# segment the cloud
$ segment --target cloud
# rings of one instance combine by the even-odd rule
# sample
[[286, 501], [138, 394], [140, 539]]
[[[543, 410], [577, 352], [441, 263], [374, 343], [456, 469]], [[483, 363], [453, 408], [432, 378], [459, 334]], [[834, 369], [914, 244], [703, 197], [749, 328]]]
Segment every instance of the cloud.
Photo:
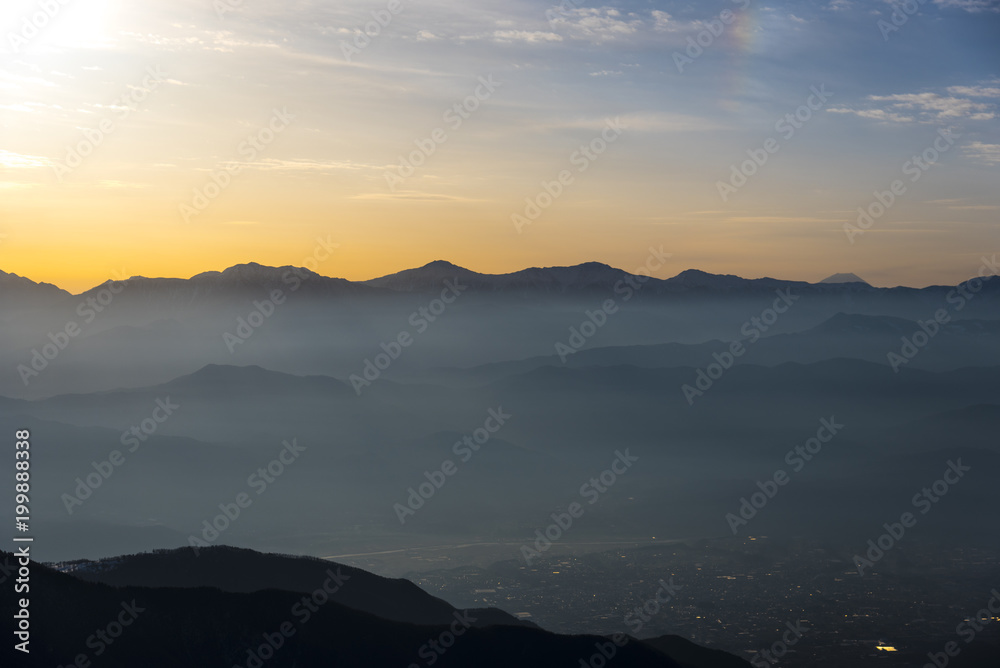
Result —
[[664, 32], [672, 30], [676, 27], [670, 14], [666, 12], [658, 10], [652, 10], [652, 16], [654, 23], [653, 27], [655, 31]]
[[514, 30], [499, 30], [494, 32], [492, 36], [493, 40], [499, 43], [504, 43], [523, 42], [531, 44], [562, 41], [563, 37], [553, 32]]
[[[564, 10], [550, 22], [554, 29], [564, 31], [574, 38], [601, 42], [613, 40], [633, 35], [645, 23], [631, 14], [626, 17], [618, 10], [609, 7], [581, 8]], [[654, 16], [655, 25], [661, 29], [669, 24], [669, 16], [664, 12], [657, 12]]]
[[996, 0], [933, 0], [935, 5], [944, 8], [954, 8], [963, 10], [972, 13], [977, 13], [985, 11], [996, 12], [1000, 11], [1000, 1]]
[[[240, 168], [274, 172], [308, 172], [355, 171], [370, 169], [381, 170], [386, 166], [357, 163], [350, 161], [315, 160], [294, 158], [290, 159], [265, 158], [253, 162], [239, 163]], [[203, 167], [196, 167], [193, 171], [213, 172], [215, 168]]]
[[794, 216], [790, 217], [778, 216], [737, 216], [733, 217], [726, 217], [723, 221], [733, 223], [759, 223], [763, 224], [772, 223], [791, 223], [814, 222], [828, 222], [835, 221], [835, 218], [823, 218], [804, 216], [798, 217]]
[[963, 148], [966, 155], [975, 160], [991, 166], [1000, 165], [1000, 144], [987, 144], [976, 140]]
[[627, 132], [696, 132], [717, 130], [722, 127], [719, 123], [697, 116], [674, 113], [648, 111], [650, 112], [634, 112], [622, 114], [614, 118], [602, 117], [587, 117], [570, 120], [565, 119], [549, 122], [543, 122], [533, 127], [534, 130], [544, 132], [563, 129], [578, 129], [599, 132], [607, 127], [608, 121], [615, 121]]
[[891, 102], [890, 107], [901, 109], [907, 109], [932, 114], [938, 119], [969, 118], [973, 120], [989, 120], [995, 118], [995, 114], [990, 111], [992, 105], [957, 97], [946, 97], [928, 92], [923, 93], [901, 94], [882, 96], [869, 96], [869, 100]]
[[319, 161], [300, 159], [285, 160], [269, 158], [243, 165], [247, 167], [268, 171], [319, 171], [342, 170], [358, 170], [368, 168], [369, 166], [346, 161]]
[[21, 154], [5, 150], [0, 149], [0, 168], [7, 169], [34, 169], [39, 168], [52, 167], [54, 163], [51, 159], [39, 156]]
[[926, 200], [924, 204], [945, 206], [947, 209], [954, 210], [989, 211], [996, 210], [1000, 210], [1000, 205], [985, 205], [963, 204], [968, 198], [947, 198], [943, 199]]
[[963, 95], [969, 97], [996, 97], [1000, 98], [1000, 88], [975, 86], [952, 86], [946, 90], [953, 95]]
[[875, 109], [857, 110], [845, 107], [829, 108], [828, 113], [851, 114], [864, 118], [881, 121], [902, 123], [915, 121], [914, 117], [910, 116], [906, 116], [881, 109]]
[[450, 202], [482, 202], [486, 200], [434, 193], [428, 193], [420, 191], [401, 191], [394, 193], [386, 193], [382, 192], [370, 193], [364, 193], [353, 196], [351, 199], [362, 200], [389, 200], [418, 201], [437, 202], [441, 201]]
[[883, 95], [871, 95], [866, 98], [869, 102], [884, 103], [866, 108], [855, 108], [848, 106], [835, 107], [827, 110], [832, 113], [850, 114], [877, 121], [901, 123], [916, 122], [944, 122], [962, 119], [979, 121], [996, 119], [995, 106], [991, 103], [970, 99], [1000, 97], [1000, 89], [980, 86], [952, 86], [947, 89], [948, 95], [929, 92]]

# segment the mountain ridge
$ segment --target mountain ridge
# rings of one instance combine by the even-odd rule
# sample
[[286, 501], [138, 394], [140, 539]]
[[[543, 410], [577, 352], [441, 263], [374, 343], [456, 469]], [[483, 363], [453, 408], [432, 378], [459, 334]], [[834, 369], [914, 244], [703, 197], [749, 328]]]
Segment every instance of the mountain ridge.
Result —
[[[610, 642], [606, 637], [558, 635], [532, 627], [500, 625], [481, 628], [471, 625], [471, 617], [454, 616], [449, 624], [416, 625], [388, 620], [340, 604], [321, 594], [339, 585], [331, 579], [314, 585], [311, 595], [271, 589], [248, 593], [234, 593], [208, 587], [182, 588], [114, 587], [74, 577], [30, 560], [31, 583], [47, 594], [32, 597], [31, 622], [31, 654], [18, 656], [17, 665], [51, 667], [80, 656], [85, 645], [101, 657], [101, 665], [129, 667], [139, 665], [155, 668], [183, 665], [263, 665], [262, 655], [270, 666], [335, 665], [341, 666], [406, 665], [423, 649], [443, 668], [473, 665], [488, 667], [519, 665], [528, 667], [575, 666], [582, 656], [594, 654], [595, 643]], [[681, 665], [653, 646], [629, 638], [617, 648], [617, 666], [674, 668]], [[125, 631], [97, 644], [94, 631], [117, 619]], [[452, 643], [437, 655], [429, 654], [430, 641], [451, 634]], [[0, 599], [0, 611], [13, 618], [17, 604], [13, 596]], [[10, 645], [3, 651], [5, 664], [12, 663], [15, 652]], [[709, 668], [710, 653], [703, 662], [691, 668]], [[0, 558], [9, 563], [14, 555], [0, 551]]]
[[[439, 287], [444, 280], [457, 278], [471, 281], [477, 288], [510, 289], [538, 287], [557, 288], [583, 287], [606, 284], [630, 276], [643, 284], [676, 290], [702, 288], [771, 287], [800, 286], [878, 290], [921, 290], [951, 286], [933, 285], [918, 289], [906, 286], [884, 287], [873, 286], [853, 274], [836, 274], [816, 282], [768, 277], [748, 278], [731, 274], [715, 274], [692, 268], [686, 269], [673, 276], [662, 278], [634, 274], [598, 261], [591, 261], [565, 266], [528, 267], [517, 271], [495, 274], [474, 271], [446, 260], [435, 260], [422, 266], [406, 269], [370, 279], [356, 281], [323, 275], [309, 269], [292, 265], [272, 266], [251, 262], [236, 264], [219, 271], [211, 270], [200, 272], [188, 278], [132, 276], [119, 282], [146, 290], [189, 284], [211, 292], [226, 287], [255, 287], [272, 284], [298, 285], [319, 284], [326, 290], [356, 291], [375, 288], [382, 288], [399, 292], [408, 292], [428, 287]], [[35, 286], [67, 296], [72, 294], [48, 283], [38, 283], [27, 278], [0, 271], [0, 290], [8, 285], [17, 285], [23, 289]], [[107, 281], [82, 292], [76, 296], [86, 296], [103, 288]]]

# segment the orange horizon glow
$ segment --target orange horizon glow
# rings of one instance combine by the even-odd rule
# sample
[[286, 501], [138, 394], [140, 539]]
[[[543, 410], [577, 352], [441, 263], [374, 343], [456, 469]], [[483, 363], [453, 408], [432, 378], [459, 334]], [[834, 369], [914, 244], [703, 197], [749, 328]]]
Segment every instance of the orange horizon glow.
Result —
[[[208, 3], [129, 3], [122, 0], [74, 0], [7, 61], [0, 75], [0, 125], [8, 129], [0, 153], [0, 269], [79, 293], [117, 274], [184, 278], [238, 264], [301, 265], [322, 235], [340, 247], [317, 271], [325, 275], [363, 281], [442, 259], [481, 273], [507, 273], [534, 266], [567, 266], [595, 260], [630, 272], [642, 264], [652, 244], [674, 255], [661, 279], [689, 270], [815, 282], [835, 273], [854, 273], [876, 286], [956, 284], [977, 274], [982, 256], [997, 252], [999, 144], [989, 143], [1000, 116], [1000, 89], [984, 58], [971, 59], [961, 81], [930, 74], [911, 86], [895, 79], [855, 86], [840, 70], [852, 65], [853, 51], [819, 59], [812, 40], [825, 36], [829, 12], [810, 10], [810, 18], [755, 11], [742, 19], [734, 33], [681, 73], [670, 63], [701, 21], [639, 7], [627, 16], [605, 6], [572, 14], [553, 25], [533, 6], [500, 4], [495, 12], [520, 30], [497, 29], [491, 12], [464, 6], [411, 8], [361, 55], [342, 57], [337, 35], [370, 18], [363, 3], [335, 3], [310, 22], [274, 3], [246, 3], [220, 17]], [[858, 239], [844, 231], [901, 172], [904, 161], [933, 144], [944, 127], [957, 128], [960, 139]], [[800, 108], [822, 81], [836, 81], [831, 98], [789, 137], [776, 131], [775, 119]], [[811, 61], [809, 82], [773, 67], [793, 46]], [[758, 168], [749, 160], [768, 138], [779, 138], [780, 148]], [[33, 2], [5, 4], [0, 17], [17, 26]], [[905, 51], [888, 50], [883, 56], [908, 72], [923, 72]], [[719, 189], [743, 163], [753, 172], [738, 188]], [[531, 205], [541, 209], [529, 225], [517, 227]], [[869, 14], [849, 14], [869, 31]], [[553, 186], [564, 171], [572, 183]]]

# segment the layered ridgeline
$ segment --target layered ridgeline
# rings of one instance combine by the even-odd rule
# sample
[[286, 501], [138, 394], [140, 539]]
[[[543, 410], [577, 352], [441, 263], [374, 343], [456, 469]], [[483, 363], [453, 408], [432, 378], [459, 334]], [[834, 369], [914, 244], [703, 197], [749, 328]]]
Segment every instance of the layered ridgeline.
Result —
[[[529, 368], [470, 370], [467, 379], [449, 372], [447, 382], [397, 382], [381, 378], [359, 396], [345, 380], [321, 376], [295, 376], [252, 366], [211, 365], [161, 385], [33, 400], [0, 399], [0, 431], [30, 428], [33, 442], [33, 524], [47, 538], [36, 546], [41, 560], [91, 558], [178, 545], [224, 544], [325, 555], [395, 548], [420, 536], [435, 542], [503, 541], [496, 558], [522, 559], [521, 546], [550, 522], [550, 514], [577, 500], [587, 509], [568, 539], [716, 536], [732, 531], [724, 518], [780, 467], [796, 477], [754, 522], [752, 531], [773, 535], [838, 531], [865, 536], [873, 515], [892, 515], [924, 480], [935, 481], [948, 460], [961, 458], [976, 469], [920, 526], [942, 538], [965, 531], [980, 537], [978, 507], [1000, 501], [993, 474], [997, 469], [1000, 396], [995, 365], [933, 372], [850, 359], [774, 365], [737, 364], [688, 402], [683, 387], [698, 387], [699, 370], [713, 360], [707, 354], [699, 367], [640, 367], [625, 363], [576, 367], [543, 360]], [[825, 423], [842, 424], [821, 452], [797, 453]], [[619, 470], [614, 487], [591, 503], [594, 487], [580, 487], [613, 466]], [[622, 470], [618, 451], [640, 463]]]
[[[502, 275], [477, 273], [443, 261], [360, 283], [325, 276], [303, 267], [266, 267], [251, 262], [187, 279], [134, 277], [110, 281], [77, 296], [21, 277], [0, 274], [0, 320], [5, 336], [0, 340], [0, 396], [38, 397], [161, 383], [209, 364], [246, 363], [295, 374], [321, 374], [349, 380], [354, 375], [362, 386], [370, 377], [393, 378], [438, 367], [464, 367], [556, 354], [565, 362], [582, 349], [611, 346], [756, 342], [777, 333], [806, 333], [790, 343], [804, 343], [821, 351], [796, 357], [790, 352], [798, 349], [776, 344], [778, 361], [814, 361], [840, 355], [888, 362], [882, 349], [888, 340], [899, 346], [901, 338], [917, 334], [918, 347], [935, 351], [904, 363], [924, 369], [961, 368], [984, 347], [987, 357], [994, 354], [995, 331], [975, 321], [996, 319], [1000, 281], [983, 281], [978, 276], [996, 272], [995, 262], [985, 257], [981, 267], [970, 267], [971, 280], [958, 286], [875, 288], [851, 274], [839, 274], [816, 284], [767, 278], [750, 279], [688, 270], [667, 279], [649, 278], [650, 272], [665, 274], [671, 260], [660, 249], [651, 249], [647, 261], [630, 272], [593, 262], [570, 267], [533, 268]], [[767, 347], [756, 347], [738, 362], [759, 357], [762, 364], [776, 359]], [[943, 346], [929, 329], [940, 328], [963, 339]], [[823, 325], [839, 314], [860, 320]], [[832, 355], [821, 359], [822, 349], [831, 348]], [[698, 350], [686, 364], [696, 365]], [[934, 345], [918, 345], [928, 336]]]
[[[627, 636], [563, 636], [550, 633], [493, 609], [457, 610], [406, 581], [381, 578], [361, 570], [322, 560], [262, 554], [227, 548], [211, 548], [196, 554], [189, 549], [128, 556], [97, 562], [74, 562], [48, 566], [31, 562], [30, 654], [14, 652], [7, 642], [4, 665], [35, 667], [101, 665], [110, 668], [244, 666], [248, 668], [308, 666], [369, 667], [382, 666], [514, 666], [546, 668], [578, 668], [604, 657], [616, 666], [642, 668], [737, 668], [751, 664], [722, 652], [707, 650], [672, 636], [644, 642]], [[16, 612], [14, 599], [6, 596], [0, 602], [0, 614], [11, 620]], [[14, 559], [9, 553], [0, 553], [5, 565]]]

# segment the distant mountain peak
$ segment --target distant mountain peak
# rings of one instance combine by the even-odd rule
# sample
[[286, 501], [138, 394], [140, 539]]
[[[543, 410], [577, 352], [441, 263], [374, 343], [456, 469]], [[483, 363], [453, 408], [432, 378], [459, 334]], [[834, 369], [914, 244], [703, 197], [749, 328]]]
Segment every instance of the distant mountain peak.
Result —
[[[149, 303], [152, 298], [165, 297], [176, 303], [195, 304], [216, 304], [221, 299], [231, 299], [235, 294], [259, 295], [277, 288], [285, 292], [299, 291], [300, 287], [305, 295], [318, 296], [369, 293], [371, 288], [345, 279], [325, 276], [307, 268], [289, 265], [281, 266], [270, 266], [254, 262], [248, 262], [231, 266], [220, 271], [215, 270], [198, 273], [188, 279], [174, 278], [153, 278], [134, 276], [127, 280], [126, 299], [136, 299]], [[103, 288], [101, 284], [82, 294], [93, 293]]]
[[453, 263], [446, 260], [435, 260], [419, 268], [422, 269], [428, 269], [445, 270], [467, 272], [468, 270]]
[[713, 274], [697, 269], [688, 269], [683, 271], [667, 281], [671, 283], [688, 287], [734, 287], [746, 283], [747, 279], [734, 275]]
[[258, 365], [231, 365], [210, 363], [205, 365], [188, 376], [217, 377], [232, 374], [250, 374], [254, 375], [273, 374], [281, 373], [267, 370]]
[[192, 277], [192, 280], [205, 279], [216, 279], [246, 281], [274, 280], [280, 277], [289, 270], [294, 269], [302, 276], [319, 276], [307, 268], [295, 268], [290, 266], [274, 267], [254, 262], [232, 265], [222, 271], [209, 271], [200, 273]]
[[575, 266], [582, 269], [588, 269], [609, 270], [620, 271], [605, 263], [594, 261], [588, 261]]
[[866, 285], [871, 285], [854, 273], [836, 273], [818, 282], [824, 284], [826, 284], [860, 283]]
[[54, 285], [43, 282], [36, 282], [17, 274], [0, 271], [0, 304], [7, 306], [13, 305], [17, 301], [21, 301], [25, 304], [32, 303], [36, 300], [46, 303], [51, 303], [68, 297], [70, 293], [61, 289]]

